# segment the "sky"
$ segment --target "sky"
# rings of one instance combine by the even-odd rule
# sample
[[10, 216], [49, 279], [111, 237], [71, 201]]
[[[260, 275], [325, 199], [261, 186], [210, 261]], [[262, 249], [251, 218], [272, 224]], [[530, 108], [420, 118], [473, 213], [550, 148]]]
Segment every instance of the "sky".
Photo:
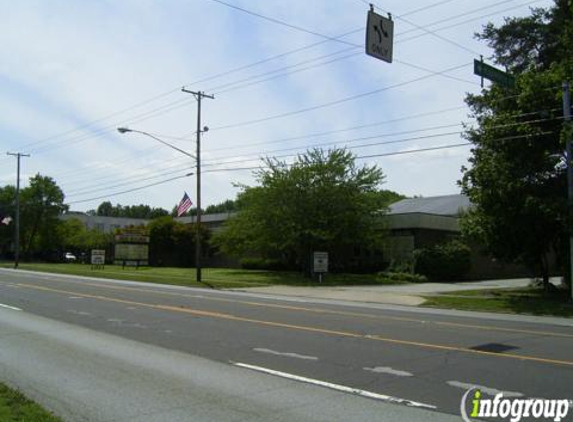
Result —
[[20, 162], [22, 186], [36, 173], [52, 177], [63, 190], [72, 211], [95, 209], [103, 200], [124, 205], [146, 204], [171, 210], [186, 192], [196, 200], [195, 159], [138, 132], [119, 134], [117, 127], [126, 127], [152, 135], [194, 156], [196, 146], [197, 100], [180, 88], [215, 96], [202, 101], [202, 125], [210, 129], [201, 135], [202, 207], [236, 197], [241, 185], [256, 185], [253, 169], [262, 165], [261, 157], [274, 157], [289, 162], [309, 148], [348, 147], [357, 157], [358, 165], [378, 165], [386, 176], [383, 187], [408, 196], [433, 196], [459, 193], [458, 180], [471, 152], [461, 126], [475, 124], [463, 100], [468, 93], [480, 93], [480, 77], [473, 75], [473, 60], [482, 55], [490, 64], [491, 50], [473, 36], [488, 22], [500, 25], [505, 17], [529, 15], [531, 7], [549, 7], [550, 0], [423, 0], [374, 2], [375, 11], [384, 16], [391, 12], [394, 23], [393, 63], [387, 63], [365, 54], [364, 47], [368, 1], [358, 0], [0, 0], [0, 186], [16, 183], [16, 159], [3, 152], [31, 154]]

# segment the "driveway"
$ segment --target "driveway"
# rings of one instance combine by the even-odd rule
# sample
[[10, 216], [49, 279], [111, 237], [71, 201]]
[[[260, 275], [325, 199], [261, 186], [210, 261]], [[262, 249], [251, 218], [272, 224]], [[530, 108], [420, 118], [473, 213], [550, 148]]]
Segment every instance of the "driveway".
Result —
[[494, 280], [470, 282], [448, 283], [426, 283], [376, 286], [378, 285], [357, 286], [315, 287], [291, 286], [273, 286], [233, 289], [232, 290], [254, 293], [302, 297], [317, 299], [342, 300], [362, 302], [417, 306], [425, 301], [422, 296], [467, 290], [510, 288], [527, 287], [532, 279], [526, 278], [520, 279]]

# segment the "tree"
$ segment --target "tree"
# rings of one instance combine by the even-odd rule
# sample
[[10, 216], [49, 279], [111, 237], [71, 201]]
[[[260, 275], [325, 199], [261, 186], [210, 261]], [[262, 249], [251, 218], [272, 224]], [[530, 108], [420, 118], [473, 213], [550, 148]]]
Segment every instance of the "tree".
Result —
[[328, 251], [332, 269], [357, 269], [361, 263], [360, 251], [380, 252], [384, 233], [383, 215], [387, 209], [384, 194], [379, 188], [385, 177], [377, 166], [357, 167], [353, 153], [343, 149], [325, 151], [316, 149], [299, 156], [292, 165], [276, 159], [266, 158], [265, 163], [268, 168], [257, 171], [256, 176], [259, 186], [243, 186], [237, 200], [237, 214], [226, 223], [223, 230], [214, 236], [213, 243], [225, 253], [242, 257], [257, 256], [270, 259], [279, 259], [290, 266], [309, 271], [312, 251]]
[[477, 121], [477, 127], [466, 130], [466, 136], [473, 144], [469, 168], [463, 168], [462, 189], [475, 206], [462, 218], [462, 228], [465, 234], [478, 239], [494, 257], [507, 262], [524, 263], [548, 285], [549, 275], [557, 268], [563, 268], [566, 257], [566, 241], [571, 225], [568, 215], [566, 181], [564, 132], [561, 117], [561, 82], [573, 78], [573, 3], [565, 0], [557, 0], [551, 9], [534, 9], [530, 17], [506, 19], [500, 27], [488, 24], [478, 38], [486, 41], [494, 51], [493, 59], [516, 76], [516, 91], [495, 85], [478, 95], [468, 95], [466, 101]]
[[77, 254], [84, 253], [89, 256], [91, 249], [106, 249], [111, 252], [111, 245], [113, 242], [113, 233], [104, 233], [96, 229], [87, 229], [85, 225], [78, 219], [72, 219], [61, 221], [57, 229], [57, 237], [59, 240], [59, 249], [60, 255], [65, 251], [71, 251]]
[[20, 224], [21, 230], [22, 253], [29, 256], [32, 252], [45, 253], [53, 249], [54, 238], [59, 222], [59, 215], [68, 210], [68, 206], [64, 204], [64, 193], [51, 177], [38, 174], [30, 178], [29, 186], [21, 190]]
[[[156, 266], [181, 266], [186, 267], [195, 265], [195, 251], [197, 228], [195, 224], [184, 224], [173, 220], [172, 216], [163, 216], [151, 221], [147, 227], [150, 237], [149, 255], [150, 259], [150, 264]], [[202, 248], [203, 251], [208, 250], [209, 231], [204, 225], [201, 230]]]
[[4, 255], [11, 251], [12, 243], [14, 239], [14, 221], [13, 221], [15, 214], [15, 187], [11, 185], [0, 187], [0, 220], [7, 218], [8, 225], [0, 222], [0, 253]]
[[151, 219], [169, 215], [168, 211], [162, 208], [153, 208], [148, 205], [142, 204], [130, 206], [123, 206], [120, 204], [114, 205], [109, 201], [103, 201], [94, 212], [92, 209], [93, 215], [115, 217], [117, 217], [147, 219]]
[[217, 204], [207, 206], [206, 211], [205, 211], [207, 214], [212, 213], [228, 213], [236, 211], [237, 207], [236, 201], [234, 200], [229, 199]]

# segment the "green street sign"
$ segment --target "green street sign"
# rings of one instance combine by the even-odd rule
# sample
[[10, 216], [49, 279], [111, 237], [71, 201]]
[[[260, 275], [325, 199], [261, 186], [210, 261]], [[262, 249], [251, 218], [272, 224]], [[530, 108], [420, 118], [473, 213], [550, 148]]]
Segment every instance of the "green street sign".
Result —
[[515, 78], [511, 75], [494, 67], [490, 66], [479, 60], [474, 59], [474, 74], [482, 77], [499, 84], [508, 88], [515, 88]]

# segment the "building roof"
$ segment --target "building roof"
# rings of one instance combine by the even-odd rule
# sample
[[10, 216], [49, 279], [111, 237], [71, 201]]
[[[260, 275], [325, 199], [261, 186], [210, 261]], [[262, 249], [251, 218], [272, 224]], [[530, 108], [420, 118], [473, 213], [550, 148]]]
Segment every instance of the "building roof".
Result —
[[471, 205], [468, 197], [460, 193], [455, 195], [450, 195], [421, 198], [411, 198], [402, 200], [390, 205], [389, 215], [407, 214], [418, 213], [446, 216], [457, 216], [463, 211], [468, 209]]
[[[225, 212], [223, 213], [218, 213], [202, 214], [201, 218], [203, 223], [219, 223], [225, 221], [235, 214], [234, 212]], [[196, 216], [187, 216], [183, 217], [176, 217], [175, 220], [176, 221], [186, 224], [194, 223], [196, 220]]]

